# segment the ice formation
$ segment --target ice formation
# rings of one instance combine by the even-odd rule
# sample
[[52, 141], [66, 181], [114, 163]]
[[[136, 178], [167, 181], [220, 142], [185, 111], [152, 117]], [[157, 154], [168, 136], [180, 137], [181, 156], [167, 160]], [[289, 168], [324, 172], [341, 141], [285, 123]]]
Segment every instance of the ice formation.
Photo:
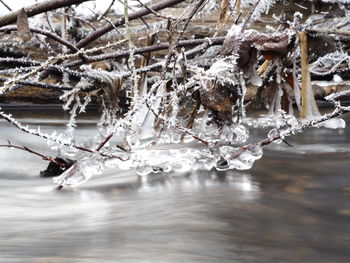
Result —
[[71, 167], [58, 177], [53, 178], [53, 182], [61, 186], [70, 186], [74, 187], [79, 185], [85, 182], [89, 179], [94, 175], [102, 173], [104, 168], [103, 161], [102, 157], [98, 154], [93, 154], [75, 162]]

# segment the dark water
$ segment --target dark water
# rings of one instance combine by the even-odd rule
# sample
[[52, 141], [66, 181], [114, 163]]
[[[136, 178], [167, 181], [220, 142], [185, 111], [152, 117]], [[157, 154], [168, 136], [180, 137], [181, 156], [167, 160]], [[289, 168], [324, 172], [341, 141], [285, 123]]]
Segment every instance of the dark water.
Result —
[[[339, 130], [312, 129], [303, 134], [288, 140], [295, 146], [275, 145], [266, 149], [264, 157], [249, 171], [230, 171], [226, 172], [206, 171], [180, 175], [154, 175], [143, 181], [132, 171], [122, 171], [108, 170], [105, 174], [95, 177], [79, 188], [54, 191], [51, 180], [38, 178], [38, 172], [44, 169], [47, 163], [28, 153], [0, 148], [0, 262], [206, 262], [350, 262], [350, 161], [350, 128]], [[13, 143], [24, 144], [42, 152], [46, 151], [41, 139], [29, 137], [0, 120], [1, 138], [9, 138]], [[58, 115], [53, 119], [48, 119], [50, 112], [40, 112], [42, 119], [38, 120], [37, 112], [24, 114], [16, 111], [17, 116], [25, 117], [23, 121], [41, 126], [43, 132], [62, 127], [65, 116]], [[94, 121], [88, 116], [82, 123], [81, 137], [91, 135]]]

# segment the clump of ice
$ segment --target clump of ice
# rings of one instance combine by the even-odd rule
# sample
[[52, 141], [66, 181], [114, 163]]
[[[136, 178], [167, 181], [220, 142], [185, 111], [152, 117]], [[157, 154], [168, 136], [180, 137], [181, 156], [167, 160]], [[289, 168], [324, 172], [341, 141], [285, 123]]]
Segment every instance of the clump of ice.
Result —
[[66, 171], [61, 175], [53, 178], [53, 182], [61, 186], [70, 186], [74, 187], [79, 185], [85, 182], [90, 179], [94, 175], [102, 173], [104, 169], [102, 157], [98, 154], [94, 154], [79, 160], [76, 162]]
[[256, 160], [261, 158], [263, 153], [262, 148], [262, 147], [258, 145], [254, 145], [244, 150], [230, 146], [224, 146], [220, 147], [220, 154], [222, 157], [227, 163], [227, 165], [222, 165], [218, 163], [216, 167], [216, 169], [221, 170], [227, 170], [232, 169], [243, 170], [250, 169]]
[[328, 120], [323, 123], [323, 127], [333, 129], [345, 128], [346, 126], [346, 122], [341, 118], [333, 118]]

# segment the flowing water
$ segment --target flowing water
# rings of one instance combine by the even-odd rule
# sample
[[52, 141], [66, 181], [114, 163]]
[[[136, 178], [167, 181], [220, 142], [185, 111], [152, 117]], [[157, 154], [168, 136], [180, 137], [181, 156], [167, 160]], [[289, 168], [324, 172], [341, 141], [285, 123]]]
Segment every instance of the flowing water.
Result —
[[[252, 169], [247, 171], [198, 171], [186, 174], [164, 174], [150, 175], [145, 179], [137, 176], [134, 171], [123, 171], [109, 170], [77, 188], [66, 188], [56, 192], [50, 178], [39, 178], [39, 171], [44, 169], [48, 163], [29, 153], [0, 147], [0, 262], [24, 262], [28, 263], [51, 262], [247, 262], [349, 262], [350, 258], [350, 146], [350, 128], [340, 130], [310, 129], [310, 130], [289, 140], [293, 147], [285, 145], [273, 145], [265, 149], [264, 157], [256, 162]], [[43, 132], [63, 128], [65, 116], [56, 111], [34, 111], [29, 112], [14, 111], [22, 122], [32, 125], [40, 125]], [[10, 139], [12, 143], [22, 144], [38, 151], [49, 154], [45, 142], [39, 138], [34, 138], [1, 121], [1, 139]], [[79, 138], [90, 136], [94, 130], [95, 118], [88, 116], [80, 121]], [[264, 134], [262, 130], [255, 130], [252, 135], [256, 139]]]

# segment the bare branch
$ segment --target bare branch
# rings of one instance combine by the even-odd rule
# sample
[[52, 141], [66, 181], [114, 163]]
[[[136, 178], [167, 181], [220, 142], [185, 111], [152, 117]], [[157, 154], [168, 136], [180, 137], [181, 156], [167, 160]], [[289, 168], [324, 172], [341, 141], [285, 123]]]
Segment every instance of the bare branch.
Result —
[[[58, 42], [67, 47], [73, 52], [78, 52], [79, 50], [73, 45], [67, 41], [63, 39], [57, 35], [49, 31], [47, 31], [42, 29], [34, 28], [29, 28], [30, 31], [34, 33], [36, 33], [47, 36], [47, 37], [52, 39]], [[13, 31], [17, 31], [17, 26], [6, 26], [8, 27], [4, 27], [0, 28], [0, 32], [8, 33], [9, 32]]]

